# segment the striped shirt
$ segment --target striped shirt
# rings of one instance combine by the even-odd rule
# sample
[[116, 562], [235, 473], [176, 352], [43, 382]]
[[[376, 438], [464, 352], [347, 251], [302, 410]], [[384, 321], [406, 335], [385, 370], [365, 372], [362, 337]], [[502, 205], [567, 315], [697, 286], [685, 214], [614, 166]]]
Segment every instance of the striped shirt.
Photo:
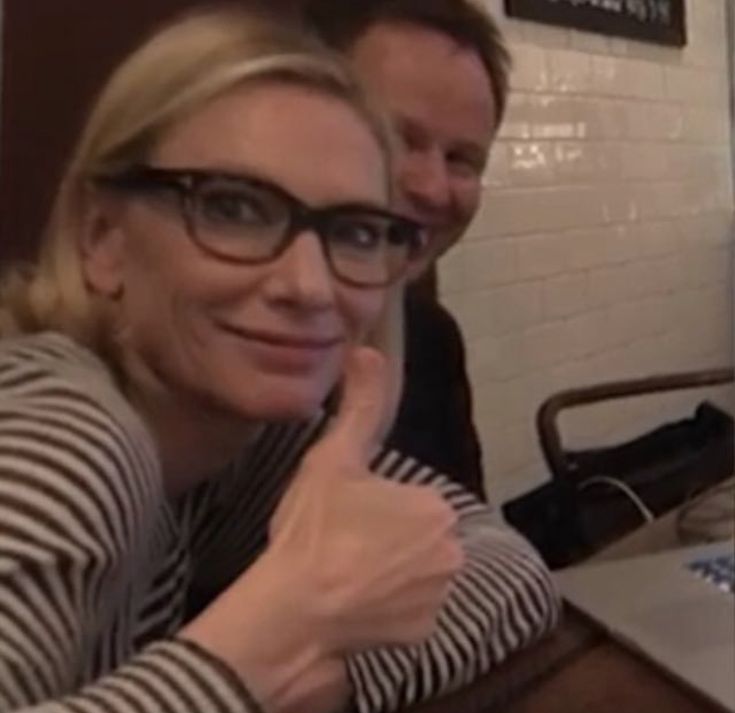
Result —
[[[300, 458], [319, 433], [319, 423], [269, 425], [238, 462], [173, 503], [164, 496], [160, 465], [151, 434], [117, 389], [106, 367], [96, 356], [60, 335], [48, 333], [0, 341], [0, 712], [71, 713], [175, 713], [193, 710], [253, 713], [259, 709], [240, 680], [213, 655], [175, 636], [185, 621], [191, 593], [212, 594], [227, 586], [259, 556], [266, 544], [268, 521]], [[433, 635], [421, 645], [379, 648], [350, 656], [346, 663], [353, 692], [352, 707], [361, 713], [392, 711], [463, 685], [554, 627], [559, 604], [547, 570], [525, 541], [501, 524], [494, 513], [454, 484], [410, 458], [385, 450], [374, 459], [372, 470], [395, 481], [434, 485], [458, 512], [467, 564], [455, 579]]]

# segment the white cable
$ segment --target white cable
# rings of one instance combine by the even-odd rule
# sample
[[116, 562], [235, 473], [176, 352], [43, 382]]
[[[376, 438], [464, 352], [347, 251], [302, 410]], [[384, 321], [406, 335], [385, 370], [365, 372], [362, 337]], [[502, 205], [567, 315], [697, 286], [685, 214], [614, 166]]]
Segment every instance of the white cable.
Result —
[[577, 488], [581, 491], [590, 485], [603, 484], [607, 484], [623, 492], [635, 506], [645, 522], [651, 522], [655, 519], [654, 515], [632, 488], [622, 481], [616, 478], [608, 476], [595, 476], [584, 480]]

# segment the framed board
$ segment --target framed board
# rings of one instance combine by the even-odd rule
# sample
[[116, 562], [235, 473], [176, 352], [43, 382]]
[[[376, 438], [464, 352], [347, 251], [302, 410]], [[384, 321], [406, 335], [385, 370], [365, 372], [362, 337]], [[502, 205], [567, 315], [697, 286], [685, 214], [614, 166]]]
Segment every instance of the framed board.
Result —
[[505, 0], [506, 14], [513, 17], [622, 37], [674, 46], [684, 46], [686, 42], [685, 0]]

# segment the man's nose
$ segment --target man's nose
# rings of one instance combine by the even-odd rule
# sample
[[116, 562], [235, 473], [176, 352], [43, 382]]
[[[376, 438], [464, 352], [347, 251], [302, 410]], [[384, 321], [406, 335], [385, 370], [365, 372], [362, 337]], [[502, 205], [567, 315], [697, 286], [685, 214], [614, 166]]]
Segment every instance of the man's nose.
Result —
[[293, 241], [273, 265], [274, 271], [271, 282], [274, 296], [305, 308], [318, 309], [329, 307], [334, 302], [334, 280], [319, 236], [314, 231], [302, 231]]
[[449, 177], [444, 156], [437, 148], [429, 150], [419, 151], [408, 151], [400, 158], [398, 169], [399, 189], [410, 203], [412, 208], [425, 212], [440, 213], [448, 210], [451, 204], [451, 190]]

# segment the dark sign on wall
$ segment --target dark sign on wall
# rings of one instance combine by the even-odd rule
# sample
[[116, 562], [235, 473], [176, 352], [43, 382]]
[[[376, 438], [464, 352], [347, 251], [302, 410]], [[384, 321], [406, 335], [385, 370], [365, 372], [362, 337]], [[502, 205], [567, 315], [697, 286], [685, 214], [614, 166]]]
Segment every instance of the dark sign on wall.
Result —
[[506, 13], [511, 16], [606, 34], [626, 37], [668, 45], [681, 46], [686, 45], [685, 0], [505, 0]]

